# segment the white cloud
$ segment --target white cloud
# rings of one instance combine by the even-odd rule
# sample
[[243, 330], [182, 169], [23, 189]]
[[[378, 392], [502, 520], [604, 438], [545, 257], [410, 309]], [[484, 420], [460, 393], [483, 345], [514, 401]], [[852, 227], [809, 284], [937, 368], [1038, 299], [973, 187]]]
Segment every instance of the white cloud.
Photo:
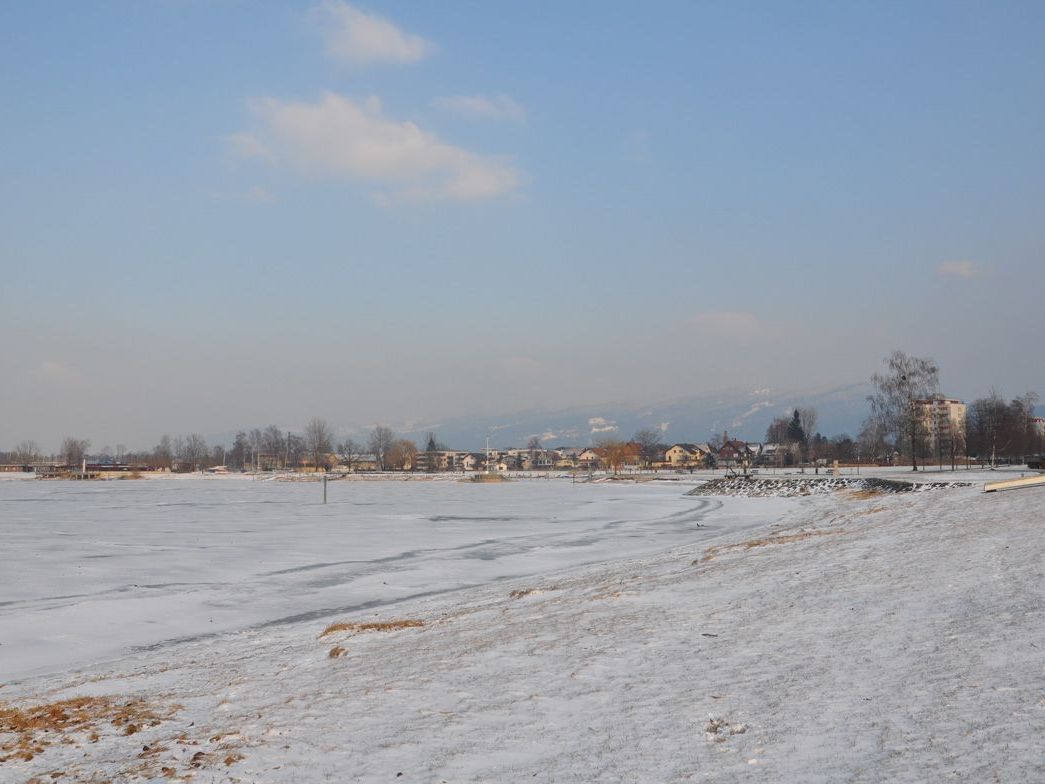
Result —
[[470, 118], [487, 119], [503, 119], [519, 121], [525, 118], [526, 113], [523, 106], [507, 95], [500, 94], [495, 96], [473, 95], [463, 95], [438, 98], [433, 102], [437, 107], [449, 110]]
[[326, 54], [330, 57], [353, 65], [384, 64], [411, 64], [426, 57], [434, 50], [432, 44], [418, 36], [404, 32], [391, 22], [379, 16], [364, 11], [348, 3], [337, 0], [328, 0], [312, 10], [310, 17], [314, 24], [319, 28], [324, 39]]
[[257, 134], [235, 134], [236, 147], [252, 152], [253, 157], [265, 156], [278, 164], [289, 164], [306, 173], [368, 181], [393, 188], [392, 193], [377, 193], [380, 201], [449, 199], [463, 201], [475, 201], [495, 197], [517, 189], [523, 182], [523, 175], [502, 158], [480, 155], [445, 142], [411, 122], [393, 120], [383, 115], [379, 99], [372, 97], [360, 103], [328, 91], [317, 103], [287, 102], [268, 97], [253, 101], [250, 107], [262, 126]]
[[600, 433], [617, 431], [619, 429], [615, 421], [608, 420], [602, 417], [593, 417], [588, 420], [588, 424], [591, 429], [590, 433]]
[[709, 311], [695, 314], [687, 320], [690, 326], [715, 335], [727, 335], [749, 337], [760, 335], [766, 331], [766, 325], [753, 313], [742, 311]]
[[968, 279], [976, 276], [979, 272], [977, 265], [969, 261], [951, 261], [940, 263], [937, 268], [937, 274], [943, 277], [959, 277]]

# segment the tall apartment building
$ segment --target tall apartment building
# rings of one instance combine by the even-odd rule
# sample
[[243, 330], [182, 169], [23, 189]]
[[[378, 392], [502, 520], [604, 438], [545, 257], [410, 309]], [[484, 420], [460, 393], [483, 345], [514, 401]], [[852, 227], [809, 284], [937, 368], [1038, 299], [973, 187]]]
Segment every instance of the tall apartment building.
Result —
[[956, 451], [964, 449], [966, 428], [966, 404], [960, 400], [947, 398], [943, 396], [934, 396], [933, 398], [916, 401], [922, 423], [928, 435], [926, 447], [930, 453], [949, 455], [953, 445]]
[[1045, 438], [1045, 417], [1040, 417], [1036, 416], [1031, 418], [1031, 424], [1035, 434], [1040, 439]]

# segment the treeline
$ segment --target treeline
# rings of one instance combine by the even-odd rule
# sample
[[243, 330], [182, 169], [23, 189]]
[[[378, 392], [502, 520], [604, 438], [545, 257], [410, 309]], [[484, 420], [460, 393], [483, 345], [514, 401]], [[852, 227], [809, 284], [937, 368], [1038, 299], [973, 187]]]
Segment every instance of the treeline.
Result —
[[967, 448], [969, 454], [977, 456], [981, 462], [994, 462], [999, 459], [1010, 461], [1021, 460], [1028, 455], [1039, 454], [1045, 451], [1045, 439], [1035, 420], [1035, 408], [1039, 399], [1038, 395], [1032, 392], [1006, 402], [993, 389], [989, 396], [972, 401], [968, 406], [966, 430]]
[[[377, 469], [396, 470], [414, 465], [419, 449], [413, 441], [400, 437], [389, 427], [382, 425], [375, 426], [361, 442], [349, 437], [338, 442], [331, 427], [322, 419], [316, 418], [309, 422], [302, 434], [284, 431], [276, 425], [240, 431], [235, 436], [231, 445], [209, 445], [203, 436], [197, 433], [180, 436], [164, 435], [152, 450], [132, 452], [119, 444], [116, 449], [106, 446], [91, 455], [91, 441], [70, 437], [64, 439], [58, 453], [44, 454], [35, 441], [24, 441], [8, 452], [0, 452], [0, 463], [31, 465], [45, 460], [69, 466], [77, 466], [86, 461], [93, 464], [123, 464], [175, 471], [194, 471], [223, 465], [233, 470], [268, 470], [307, 467], [328, 469], [337, 464], [353, 469], [365, 456]], [[429, 451], [446, 449], [430, 433], [424, 448]]]

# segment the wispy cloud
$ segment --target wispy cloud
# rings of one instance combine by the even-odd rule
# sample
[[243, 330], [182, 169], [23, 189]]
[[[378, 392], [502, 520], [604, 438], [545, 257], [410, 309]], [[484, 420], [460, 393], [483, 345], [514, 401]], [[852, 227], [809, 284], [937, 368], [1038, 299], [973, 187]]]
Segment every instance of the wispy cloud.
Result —
[[613, 432], [619, 429], [615, 421], [608, 420], [602, 417], [593, 417], [588, 420], [588, 424], [591, 429], [591, 433], [598, 433]]
[[938, 275], [942, 277], [958, 277], [967, 279], [975, 277], [980, 271], [977, 265], [970, 261], [947, 261], [939, 264], [936, 270]]
[[523, 174], [502, 158], [478, 154], [445, 142], [412, 122], [390, 119], [383, 114], [380, 101], [372, 97], [360, 103], [328, 91], [315, 103], [282, 101], [272, 97], [251, 101], [251, 109], [261, 126], [257, 133], [240, 133], [233, 136], [236, 148], [253, 157], [265, 157], [280, 165], [290, 165], [304, 173], [368, 181], [392, 188], [391, 192], [377, 193], [379, 201], [440, 200], [476, 201], [496, 197], [519, 188], [524, 180]]
[[419, 36], [405, 32], [388, 20], [339, 0], [327, 0], [311, 11], [309, 16], [324, 38], [325, 52], [330, 58], [358, 66], [377, 64], [391, 64], [398, 65], [414, 63], [430, 55], [434, 48], [431, 43]]
[[469, 118], [484, 119], [503, 119], [515, 121], [520, 121], [525, 118], [526, 114], [525, 108], [518, 102], [503, 93], [494, 96], [476, 95], [462, 95], [437, 98], [434, 103], [437, 107], [451, 111]]

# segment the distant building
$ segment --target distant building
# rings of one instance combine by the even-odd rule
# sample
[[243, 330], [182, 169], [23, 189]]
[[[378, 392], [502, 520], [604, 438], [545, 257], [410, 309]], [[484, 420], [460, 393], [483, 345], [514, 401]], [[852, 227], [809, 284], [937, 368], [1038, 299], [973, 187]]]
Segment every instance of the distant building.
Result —
[[577, 457], [578, 463], [584, 467], [595, 467], [600, 466], [603, 458], [600, 450], [596, 448], [586, 448]]
[[453, 450], [437, 450], [431, 453], [424, 451], [417, 453], [415, 460], [415, 469], [423, 472], [454, 472], [468, 470], [465, 465], [465, 459], [469, 456], [468, 452]]
[[966, 429], [966, 405], [963, 401], [938, 395], [928, 399], [917, 400], [915, 405], [923, 428], [928, 435], [926, 447], [929, 452], [934, 454], [938, 452], [949, 453], [954, 449], [964, 448]]
[[795, 453], [796, 446], [791, 444], [771, 443], [766, 443], [761, 445], [760, 449], [754, 460], [755, 465], [780, 467], [793, 464], [796, 460]]
[[736, 440], [726, 440], [719, 448], [716, 457], [717, 464], [721, 467], [731, 467], [750, 463], [756, 455], [747, 442]]
[[675, 443], [665, 451], [665, 460], [672, 468], [688, 468], [705, 466], [712, 449], [706, 444]]
[[1045, 417], [1036, 417], [1038, 416], [1030, 418], [1031, 425], [1036, 435], [1040, 439], [1045, 438]]

